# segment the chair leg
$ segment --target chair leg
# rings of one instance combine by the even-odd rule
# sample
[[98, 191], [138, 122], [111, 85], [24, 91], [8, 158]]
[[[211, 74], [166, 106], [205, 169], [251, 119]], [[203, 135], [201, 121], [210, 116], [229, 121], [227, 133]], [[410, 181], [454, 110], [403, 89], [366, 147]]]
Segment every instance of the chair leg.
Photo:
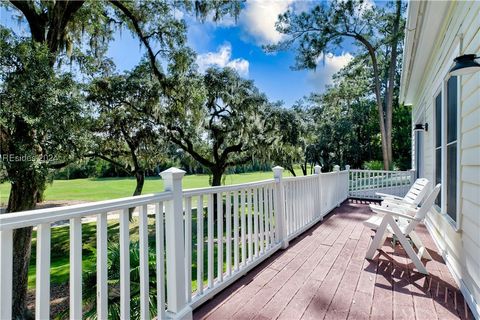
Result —
[[425, 267], [413, 249], [410, 243], [406, 237], [401, 231], [396, 223], [391, 223], [390, 225], [392, 228], [394, 233], [397, 235], [398, 239], [402, 245], [407, 254], [412, 261], [419, 272], [427, 275], [429, 274]]
[[423, 252], [422, 257], [428, 260], [432, 260], [432, 258], [428, 251], [424, 245], [420, 238], [415, 232], [416, 231], [411, 231], [409, 235], [412, 241], [415, 245], [417, 249], [420, 252], [421, 249]]
[[367, 251], [366, 255], [366, 259], [373, 259], [373, 257], [377, 249], [381, 247], [385, 241], [386, 233], [387, 235], [387, 231], [386, 229], [389, 221], [388, 220], [389, 217], [384, 217], [380, 225], [377, 230], [368, 250]]

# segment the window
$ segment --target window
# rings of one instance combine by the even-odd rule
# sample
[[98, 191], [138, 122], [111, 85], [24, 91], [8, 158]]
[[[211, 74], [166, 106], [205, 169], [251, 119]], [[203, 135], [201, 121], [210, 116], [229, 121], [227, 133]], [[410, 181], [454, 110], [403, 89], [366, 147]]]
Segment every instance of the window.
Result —
[[[441, 171], [442, 167], [441, 158], [442, 150], [441, 135], [442, 113], [441, 92], [435, 97], [435, 185], [441, 182]], [[441, 193], [439, 193], [434, 203], [441, 207]]]
[[457, 108], [458, 101], [457, 88], [458, 84], [457, 77], [451, 77], [447, 82], [446, 112], [447, 120], [446, 118], [447, 129], [446, 154], [447, 152], [446, 161], [446, 181], [445, 185], [446, 191], [446, 213], [456, 222], [457, 200]]
[[450, 77], [446, 82], [444, 88], [445, 97], [442, 104], [442, 92], [438, 93], [434, 100], [435, 144], [435, 184], [442, 183], [442, 191], [435, 200], [435, 204], [441, 208], [441, 212], [448, 215], [455, 223], [457, 219], [457, 156], [458, 106], [458, 77]]

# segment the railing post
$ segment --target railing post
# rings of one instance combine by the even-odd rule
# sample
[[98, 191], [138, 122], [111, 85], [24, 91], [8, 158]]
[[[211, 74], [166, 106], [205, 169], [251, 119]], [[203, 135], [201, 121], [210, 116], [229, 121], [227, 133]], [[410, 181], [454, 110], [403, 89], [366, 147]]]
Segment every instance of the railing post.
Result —
[[13, 266], [13, 230], [4, 230], [0, 232], [0, 246], [1, 250], [0, 261], [0, 319], [12, 319], [12, 288]]
[[186, 171], [175, 168], [171, 168], [162, 172], [161, 175], [165, 185], [165, 191], [170, 191], [173, 195], [172, 200], [166, 202], [165, 211], [166, 257], [167, 289], [167, 309], [173, 319], [192, 319], [192, 309], [187, 303], [186, 295], [185, 262], [184, 229], [183, 220], [182, 179]]
[[337, 205], [335, 206], [339, 207], [340, 205], [340, 198], [339, 193], [340, 195], [339, 189], [340, 181], [339, 176], [340, 178], [340, 166], [338, 165], [334, 165], [333, 170], [335, 173], [336, 171], [336, 184], [335, 188], [337, 197]]
[[317, 187], [317, 191], [318, 190], [316, 198], [314, 199], [315, 203], [315, 214], [320, 217], [320, 220], [323, 220], [322, 207], [322, 193], [321, 174], [321, 168], [323, 168], [319, 165], [314, 166], [314, 173], [318, 176]]
[[285, 205], [284, 197], [283, 176], [283, 167], [277, 166], [272, 169], [274, 173], [275, 185], [276, 194], [275, 197], [275, 208], [276, 230], [276, 237], [277, 243], [281, 243], [283, 249], [286, 249], [289, 245], [286, 232]]
[[345, 169], [347, 172], [347, 182], [346, 199], [347, 197], [347, 200], [350, 195], [350, 187], [351, 183], [350, 174], [350, 165], [347, 165], [346, 164]]

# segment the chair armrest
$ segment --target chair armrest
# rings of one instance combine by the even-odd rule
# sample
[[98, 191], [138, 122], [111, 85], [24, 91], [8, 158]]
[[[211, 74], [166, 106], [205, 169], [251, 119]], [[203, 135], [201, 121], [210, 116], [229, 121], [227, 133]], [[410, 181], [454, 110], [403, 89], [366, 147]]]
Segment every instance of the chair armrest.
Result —
[[[410, 220], [415, 220], [414, 216], [410, 215], [406, 213], [397, 212], [387, 208], [379, 206], [378, 208], [375, 208], [377, 212], [382, 213], [386, 215], [392, 215], [392, 216], [404, 218]], [[407, 210], [409, 211], [413, 213], [415, 212], [412, 210]], [[401, 208], [396, 208], [399, 209]]]
[[378, 193], [375, 193], [376, 195], [381, 197], [384, 198], [394, 199], [398, 200], [402, 200], [404, 198], [388, 194], [380, 193], [376, 192]]
[[416, 207], [416, 205], [410, 203], [406, 203], [405, 201], [391, 198], [387, 198], [382, 201], [382, 206], [388, 205], [395, 206], [406, 207], [404, 208], [415, 209]]

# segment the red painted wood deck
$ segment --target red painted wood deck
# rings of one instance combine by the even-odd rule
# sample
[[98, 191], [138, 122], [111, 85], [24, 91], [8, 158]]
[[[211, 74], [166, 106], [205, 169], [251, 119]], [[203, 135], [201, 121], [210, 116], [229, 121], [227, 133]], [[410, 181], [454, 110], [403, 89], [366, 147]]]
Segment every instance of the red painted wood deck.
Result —
[[348, 200], [319, 223], [290, 243], [288, 249], [276, 253], [228, 288], [194, 311], [194, 319], [330, 319], [474, 319], [430, 236], [423, 224], [417, 231], [434, 259], [426, 264], [431, 275], [425, 276], [412, 270], [413, 266], [400, 245], [392, 246], [389, 238], [372, 262], [364, 258], [374, 232], [363, 226], [362, 222], [372, 214], [366, 202], [352, 200]]

